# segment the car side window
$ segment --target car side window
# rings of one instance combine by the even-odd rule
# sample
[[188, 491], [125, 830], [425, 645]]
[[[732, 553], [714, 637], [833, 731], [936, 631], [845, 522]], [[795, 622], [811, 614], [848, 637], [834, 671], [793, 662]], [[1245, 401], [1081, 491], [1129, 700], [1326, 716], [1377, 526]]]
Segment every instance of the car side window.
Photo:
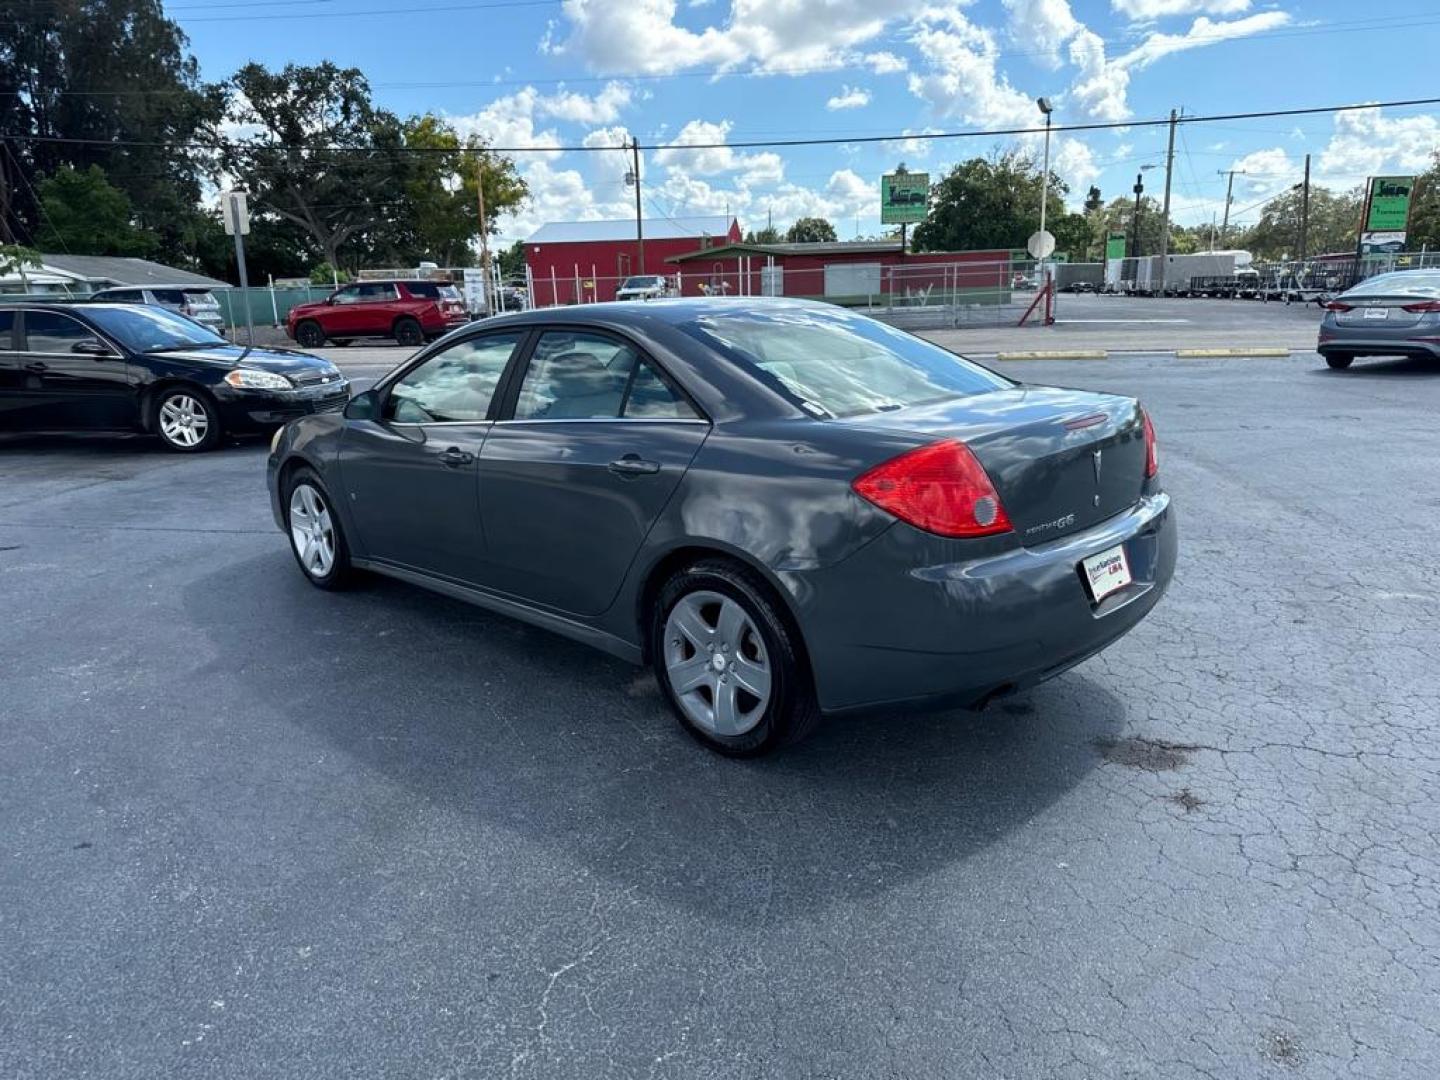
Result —
[[155, 297], [158, 302], [164, 304], [173, 304], [180, 305], [185, 303], [185, 296], [183, 292], [179, 290], [155, 290]]
[[427, 423], [485, 421], [496, 388], [522, 335], [518, 333], [488, 335], [457, 342], [413, 369], [391, 386], [385, 401], [384, 418], [397, 423]]
[[359, 287], [359, 298], [361, 302], [381, 302], [396, 299], [396, 288], [390, 284], [367, 284]]
[[14, 347], [13, 337], [15, 320], [14, 311], [0, 310], [0, 352], [13, 351]]
[[699, 419], [698, 414], [688, 401], [669, 385], [649, 363], [641, 360], [632, 379], [623, 409], [622, 417], [638, 419]]
[[513, 417], [518, 420], [599, 419], [619, 417], [632, 370], [638, 358], [633, 347], [617, 339], [585, 332], [547, 331], [537, 341], [521, 385]]
[[342, 289], [335, 294], [333, 298], [334, 303], [338, 305], [353, 304], [361, 301], [362, 297], [358, 286], [349, 286]]
[[26, 349], [30, 352], [43, 353], [68, 353], [76, 342], [94, 338], [96, 334], [71, 316], [52, 312], [30, 311], [26, 313], [25, 324]]

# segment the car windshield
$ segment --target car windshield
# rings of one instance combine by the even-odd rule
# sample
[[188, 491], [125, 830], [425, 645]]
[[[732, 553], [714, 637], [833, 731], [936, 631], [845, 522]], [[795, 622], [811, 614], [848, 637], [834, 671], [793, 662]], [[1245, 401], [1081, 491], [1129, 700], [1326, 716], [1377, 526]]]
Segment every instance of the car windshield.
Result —
[[1440, 297], [1440, 273], [1425, 271], [1401, 271], [1381, 274], [1361, 282], [1342, 295], [1347, 296], [1382, 296], [1387, 295]]
[[164, 308], [149, 306], [116, 306], [94, 307], [87, 312], [90, 318], [111, 336], [133, 351], [142, 352], [165, 348], [202, 347], [229, 344], [226, 340], [215, 332]]
[[647, 288], [655, 287], [661, 284], [662, 279], [652, 276], [635, 276], [625, 279], [621, 287], [626, 289]]
[[804, 403], [833, 417], [892, 410], [926, 402], [987, 392], [1015, 385], [1009, 380], [919, 338], [879, 322], [839, 309], [786, 308], [774, 310], [712, 314], [681, 326], [684, 331], [775, 380]]

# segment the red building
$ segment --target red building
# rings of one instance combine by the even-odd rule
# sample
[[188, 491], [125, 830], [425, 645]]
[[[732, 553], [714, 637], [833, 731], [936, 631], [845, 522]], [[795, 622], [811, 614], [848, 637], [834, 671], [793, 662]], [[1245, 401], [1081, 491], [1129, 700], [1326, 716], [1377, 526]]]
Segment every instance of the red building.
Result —
[[762, 244], [734, 243], [675, 254], [669, 260], [683, 295], [767, 295], [823, 299], [838, 303], [897, 302], [907, 299], [919, 302], [932, 297], [973, 294], [977, 303], [1005, 302], [1013, 285], [1016, 270], [1010, 250], [951, 252], [904, 252], [899, 240]]
[[676, 275], [676, 268], [669, 260], [675, 256], [717, 246], [738, 243], [742, 237], [737, 221], [730, 216], [704, 216], [700, 217], [652, 218], [644, 220], [644, 267], [641, 263], [634, 219], [547, 223], [525, 242], [525, 256], [536, 306], [612, 300], [621, 280], [636, 274]]

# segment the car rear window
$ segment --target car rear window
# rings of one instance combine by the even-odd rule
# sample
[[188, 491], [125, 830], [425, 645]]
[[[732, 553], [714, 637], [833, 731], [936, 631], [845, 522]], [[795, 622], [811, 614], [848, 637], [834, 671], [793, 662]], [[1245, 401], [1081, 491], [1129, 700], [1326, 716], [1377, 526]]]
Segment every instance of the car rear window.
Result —
[[978, 394], [1014, 386], [1013, 382], [928, 342], [883, 323], [839, 309], [796, 307], [760, 311], [716, 313], [682, 325], [681, 329], [784, 388], [811, 411], [837, 417], [892, 410], [936, 400]]
[[460, 298], [460, 292], [455, 286], [442, 283], [430, 282], [415, 282], [413, 283], [406, 283], [405, 287], [412, 296], [433, 299], [455, 300]]
[[1440, 297], [1440, 273], [1421, 271], [1401, 271], [1377, 275], [1358, 284], [1343, 294], [1352, 296], [1415, 295]]

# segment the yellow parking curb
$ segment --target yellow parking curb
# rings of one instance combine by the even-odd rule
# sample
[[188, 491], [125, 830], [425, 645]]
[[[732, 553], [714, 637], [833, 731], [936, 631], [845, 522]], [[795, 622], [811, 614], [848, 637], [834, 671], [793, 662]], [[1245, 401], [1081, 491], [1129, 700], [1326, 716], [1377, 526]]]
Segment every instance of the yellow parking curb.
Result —
[[1062, 359], [1105, 359], [1108, 355], [1107, 350], [1041, 350], [1039, 351], [1004, 352], [995, 354], [998, 360], [1022, 360], [1033, 359], [1037, 360]]
[[1175, 350], [1176, 358], [1217, 358], [1240, 357], [1288, 357], [1292, 350], [1285, 348], [1265, 347], [1261, 348], [1204, 348]]

